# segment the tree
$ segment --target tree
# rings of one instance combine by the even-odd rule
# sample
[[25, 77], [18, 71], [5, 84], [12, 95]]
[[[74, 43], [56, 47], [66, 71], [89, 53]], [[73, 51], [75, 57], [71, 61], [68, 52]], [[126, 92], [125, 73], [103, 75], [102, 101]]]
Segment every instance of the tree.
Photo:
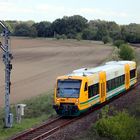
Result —
[[68, 24], [69, 28], [70, 28], [76, 32], [78, 33], [83, 31], [87, 26], [87, 19], [79, 15], [75, 15], [68, 18]]
[[35, 27], [37, 31], [37, 36], [40, 37], [48, 37], [53, 36], [53, 33], [51, 29], [51, 23], [46, 21], [44, 21], [39, 23], [33, 24], [33, 27]]
[[22, 22], [15, 27], [14, 35], [19, 36], [24, 36], [33, 37], [37, 37], [37, 32], [35, 27], [34, 26], [30, 26], [32, 25], [28, 23], [28, 24], [25, 22], [22, 23]]
[[107, 28], [108, 32], [109, 32], [109, 36], [114, 40], [122, 39], [121, 30], [120, 26], [114, 22], [106, 22], [107, 26], [106, 24]]
[[102, 39], [103, 43], [106, 44], [111, 42], [113, 40], [108, 36], [104, 36]]
[[89, 22], [89, 27], [93, 29], [94, 31], [95, 32], [96, 32], [95, 40], [102, 40], [103, 37], [109, 35], [109, 33], [107, 29], [107, 22], [105, 21], [98, 20], [94, 20], [93, 22], [93, 20]]
[[[74, 15], [72, 16], [64, 16], [63, 18], [59, 18], [55, 20], [55, 21], [51, 23], [47, 21], [44, 21], [37, 23], [31, 20], [27, 21], [17, 21], [13, 20], [13, 21], [8, 20], [5, 22], [11, 32], [12, 32], [11, 35], [22, 36], [26, 36], [37, 37], [35, 36], [42, 37], [53, 37], [57, 34], [61, 36], [66, 36], [66, 38], [75, 39], [80, 36], [80, 38], [87, 40], [101, 40], [106, 42], [109, 36], [115, 42], [114, 40], [123, 40], [125, 41], [116, 46], [119, 47], [122, 43], [126, 42], [133, 43], [140, 43], [140, 24], [135, 24], [123, 25], [119, 25], [114, 22], [110, 22], [102, 20], [93, 20], [89, 21], [85, 18], [79, 15]], [[2, 30], [0, 26], [0, 28], [0, 33]]]
[[135, 43], [140, 43], [140, 24], [131, 24], [127, 25], [123, 25], [121, 31], [122, 35], [126, 42]]
[[96, 36], [96, 31], [95, 31], [92, 29], [89, 28], [85, 29], [82, 33], [82, 38], [86, 40], [94, 40]]
[[84, 17], [77, 15], [73, 15], [75, 16], [65, 17], [61, 18], [63, 19], [57, 19], [52, 23], [51, 27], [53, 31], [54, 32], [60, 35], [64, 34], [67, 35], [67, 38], [76, 38], [77, 34], [78, 33], [82, 32], [87, 26], [87, 21]]
[[30, 32], [29, 36], [32, 37], [37, 37], [37, 31], [35, 27], [33, 26], [31, 26], [30, 31]]
[[127, 44], [122, 44], [120, 47], [119, 56], [121, 59], [126, 60], [133, 60], [135, 57], [134, 50]]
[[27, 24], [23, 23], [18, 24], [15, 28], [15, 30], [14, 35], [19, 36], [30, 36], [30, 28]]
[[105, 28], [101, 27], [100, 27], [97, 32], [96, 36], [96, 40], [103, 40], [101, 39], [105, 36], [108, 36], [108, 32]]

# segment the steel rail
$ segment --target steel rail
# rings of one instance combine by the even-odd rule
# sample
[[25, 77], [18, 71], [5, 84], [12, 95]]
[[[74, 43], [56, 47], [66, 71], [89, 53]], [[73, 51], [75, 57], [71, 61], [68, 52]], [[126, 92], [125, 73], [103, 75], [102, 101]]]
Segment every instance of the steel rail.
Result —
[[18, 134], [11, 138], [9, 139], [12, 140], [20, 140], [21, 138], [28, 137], [26, 136], [35, 132], [40, 129], [41, 129], [47, 125], [49, 125], [61, 119], [63, 117], [56, 117], [56, 118], [48, 122], [48, 121], [36, 127], [32, 128], [29, 129], [23, 132]]

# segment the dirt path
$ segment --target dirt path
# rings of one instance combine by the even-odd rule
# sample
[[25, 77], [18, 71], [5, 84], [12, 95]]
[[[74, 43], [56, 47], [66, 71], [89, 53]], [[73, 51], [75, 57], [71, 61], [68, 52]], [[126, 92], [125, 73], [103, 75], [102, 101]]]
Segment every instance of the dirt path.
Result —
[[[12, 61], [13, 67], [11, 78], [12, 83], [11, 90], [11, 103], [15, 103], [25, 99], [28, 99], [32, 97], [46, 92], [54, 88], [55, 82], [56, 77], [70, 72], [75, 69], [83, 67], [92, 67], [99, 64], [104, 60], [110, 55], [112, 51], [112, 47], [104, 46], [101, 42], [81, 41], [67, 40], [63, 40], [39, 39], [17, 38], [12, 38], [11, 41], [12, 51], [14, 56], [14, 60]], [[0, 50], [0, 106], [4, 106], [4, 65], [2, 61], [2, 53]]]

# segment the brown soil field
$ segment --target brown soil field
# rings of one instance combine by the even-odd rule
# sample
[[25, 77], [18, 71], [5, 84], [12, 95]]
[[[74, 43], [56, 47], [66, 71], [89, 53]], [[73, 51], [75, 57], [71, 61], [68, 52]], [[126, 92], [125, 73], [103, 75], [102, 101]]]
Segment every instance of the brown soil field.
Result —
[[[12, 51], [14, 58], [12, 61], [13, 67], [11, 75], [11, 93], [10, 97], [11, 103], [15, 103], [20, 102], [25, 99], [29, 99], [36, 96], [44, 93], [44, 94], [53, 89], [55, 82], [56, 77], [65, 74], [69, 73], [73, 70], [84, 67], [93, 67], [102, 63], [112, 52], [113, 48], [108, 45], [104, 45], [102, 42], [88, 41], [65, 40], [42, 39], [19, 38], [13, 37], [10, 42]], [[0, 51], [0, 106], [4, 106], [4, 71], [5, 67], [2, 61], [2, 51]]]

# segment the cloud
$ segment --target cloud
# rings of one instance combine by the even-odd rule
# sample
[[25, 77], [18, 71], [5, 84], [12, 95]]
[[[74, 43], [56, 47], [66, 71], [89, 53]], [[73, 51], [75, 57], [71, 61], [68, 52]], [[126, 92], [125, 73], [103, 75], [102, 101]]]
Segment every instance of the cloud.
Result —
[[0, 2], [0, 12], [3, 12], [3, 15], [5, 13], [9, 14], [9, 13], [13, 14], [11, 13], [17, 13], [18, 15], [19, 11], [21, 13], [29, 13], [33, 12], [33, 10], [29, 8], [22, 7], [18, 5], [13, 4], [15, 3], [9, 2]]
[[77, 10], [79, 11], [79, 12], [83, 14], [92, 15], [98, 16], [101, 17], [99, 16], [104, 17], [102, 16], [106, 17], [110, 16], [115, 17], [122, 17], [126, 18], [130, 16], [126, 13], [124, 12], [120, 12], [104, 9], [106, 10], [95, 8], [81, 8]]
[[41, 11], [39, 12], [48, 13], [48, 11], [50, 15], [51, 13], [49, 12], [59, 12], [60, 13], [66, 11], [66, 8], [62, 6], [51, 5], [45, 4], [39, 4], [41, 5], [37, 5], [35, 8], [35, 9]]
[[67, 15], [71, 15], [78, 14], [92, 16], [100, 16], [98, 17], [102, 16], [101, 17], [105, 16], [106, 17], [110, 16], [115, 17], [121, 17], [126, 18], [130, 16], [126, 13], [122, 11], [120, 12], [108, 10], [107, 9], [105, 10], [97, 8], [77, 8], [77, 9], [70, 7], [72, 8], [61, 6], [52, 5], [44, 4], [46, 5], [42, 4], [40, 5], [39, 5], [35, 8], [38, 10], [43, 13], [47, 13], [52, 14], [52, 13]]
[[88, 19], [88, 20], [95, 19], [113, 20], [117, 21], [121, 20], [125, 21], [126, 20], [132, 20], [134, 16], [127, 13], [129, 12], [121, 11], [117, 11], [109, 9], [103, 9], [95, 7], [91, 8], [92, 7], [86, 7], [82, 6], [77, 8], [67, 5], [52, 4], [42, 3], [39, 4], [34, 2], [33, 0], [29, 0], [28, 4], [25, 3], [25, 0], [1, 0], [0, 3], [0, 10], [1, 14], [0, 15], [0, 19], [7, 20], [7, 19], [14, 20], [27, 20], [31, 19], [37, 21], [45, 20], [52, 21], [53, 21], [58, 18], [62, 18], [64, 16], [81, 15]]

